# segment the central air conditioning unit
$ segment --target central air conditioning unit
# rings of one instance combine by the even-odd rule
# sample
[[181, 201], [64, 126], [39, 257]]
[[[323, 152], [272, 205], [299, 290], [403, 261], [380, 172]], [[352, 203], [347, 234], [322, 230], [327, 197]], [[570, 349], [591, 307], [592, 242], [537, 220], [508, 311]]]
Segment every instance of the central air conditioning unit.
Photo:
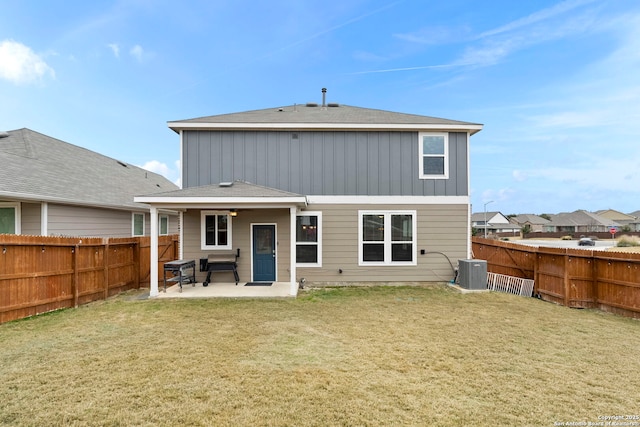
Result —
[[472, 290], [487, 290], [487, 263], [485, 260], [467, 259], [460, 259], [459, 261], [458, 285], [462, 288]]

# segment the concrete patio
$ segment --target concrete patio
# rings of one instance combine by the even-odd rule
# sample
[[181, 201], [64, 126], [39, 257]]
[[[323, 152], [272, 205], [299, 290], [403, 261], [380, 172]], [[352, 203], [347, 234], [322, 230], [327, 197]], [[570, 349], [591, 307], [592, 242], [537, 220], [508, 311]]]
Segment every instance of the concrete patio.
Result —
[[187, 283], [182, 285], [182, 293], [178, 284], [166, 287], [166, 293], [162, 284], [159, 284], [159, 295], [155, 298], [214, 298], [218, 297], [223, 298], [266, 298], [295, 297], [289, 293], [291, 286], [289, 282], [274, 282], [269, 286], [245, 286], [246, 282], [240, 282], [237, 286], [235, 282], [229, 283], [211, 283], [205, 288], [201, 282], [193, 284]]

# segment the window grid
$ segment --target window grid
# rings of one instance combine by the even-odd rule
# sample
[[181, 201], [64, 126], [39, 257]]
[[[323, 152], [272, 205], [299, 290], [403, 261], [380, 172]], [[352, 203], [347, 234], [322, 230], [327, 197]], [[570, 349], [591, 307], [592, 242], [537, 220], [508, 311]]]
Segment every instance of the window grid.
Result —
[[296, 216], [296, 265], [303, 267], [322, 267], [322, 257], [321, 212], [305, 212]]
[[224, 250], [231, 249], [232, 245], [231, 220], [229, 212], [207, 211], [201, 211], [201, 250]]
[[419, 135], [419, 167], [420, 179], [447, 179], [449, 172], [449, 149], [448, 134], [444, 133], [435, 133], [421, 132]]
[[359, 211], [359, 265], [379, 265], [383, 266], [404, 265], [417, 265], [416, 254], [416, 211]]

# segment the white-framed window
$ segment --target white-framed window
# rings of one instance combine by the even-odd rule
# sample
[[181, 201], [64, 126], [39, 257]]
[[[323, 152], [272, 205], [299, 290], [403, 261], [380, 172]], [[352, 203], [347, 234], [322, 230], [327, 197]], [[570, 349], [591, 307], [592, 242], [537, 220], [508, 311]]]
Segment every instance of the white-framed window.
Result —
[[407, 265], [417, 265], [416, 251], [417, 243], [417, 223], [416, 211], [412, 210], [402, 211], [372, 211], [362, 210], [358, 212], [359, 257], [359, 265], [377, 265], [384, 266]]
[[158, 230], [158, 234], [162, 236], [168, 235], [169, 233], [169, 216], [167, 215], [160, 215], [159, 217]]
[[0, 202], [0, 234], [21, 234], [21, 222], [20, 203], [16, 202]]
[[302, 212], [297, 214], [296, 219], [296, 265], [302, 267], [322, 267], [322, 212]]
[[145, 224], [145, 213], [132, 213], [132, 236], [136, 237], [140, 236], [144, 236]]
[[446, 179], [449, 175], [448, 133], [437, 133], [421, 132], [419, 135], [419, 167], [420, 179]]
[[232, 248], [232, 224], [229, 212], [223, 211], [201, 211], [201, 250], [226, 250]]

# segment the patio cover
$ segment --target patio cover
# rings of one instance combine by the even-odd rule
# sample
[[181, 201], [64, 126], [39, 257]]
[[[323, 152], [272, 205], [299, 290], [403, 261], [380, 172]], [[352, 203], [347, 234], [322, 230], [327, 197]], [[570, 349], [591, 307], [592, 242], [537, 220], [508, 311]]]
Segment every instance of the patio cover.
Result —
[[[150, 265], [158, 265], [158, 209], [169, 209], [180, 212], [181, 222], [183, 212], [188, 209], [237, 209], [250, 208], [255, 209], [288, 208], [290, 212], [290, 235], [295, 237], [296, 215], [299, 208], [306, 206], [307, 202], [306, 197], [298, 194], [258, 185], [242, 181], [232, 181], [221, 183], [195, 187], [179, 190], [134, 197], [134, 202], [145, 203], [151, 206], [151, 246]], [[290, 261], [290, 295], [297, 295], [296, 268], [295, 257], [292, 255]], [[150, 297], [158, 296], [158, 270], [151, 267], [150, 282]], [[180, 258], [183, 253], [183, 228], [180, 227]], [[295, 239], [291, 239], [290, 254], [296, 254], [295, 245]]]

